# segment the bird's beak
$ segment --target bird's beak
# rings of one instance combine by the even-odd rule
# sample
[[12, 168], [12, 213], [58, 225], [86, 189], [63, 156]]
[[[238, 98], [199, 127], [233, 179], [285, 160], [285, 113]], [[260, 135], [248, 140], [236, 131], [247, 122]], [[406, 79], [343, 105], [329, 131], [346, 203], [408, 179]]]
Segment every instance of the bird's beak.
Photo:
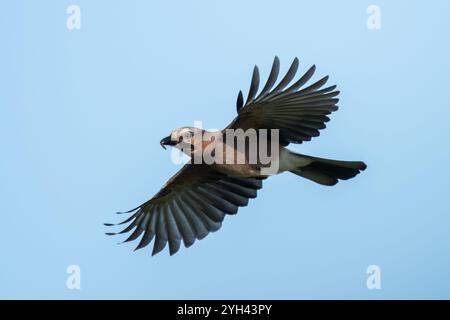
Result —
[[166, 149], [165, 145], [169, 145], [171, 146], [176, 145], [176, 142], [172, 141], [171, 136], [168, 136], [164, 138], [160, 141], [160, 145], [165, 149]]

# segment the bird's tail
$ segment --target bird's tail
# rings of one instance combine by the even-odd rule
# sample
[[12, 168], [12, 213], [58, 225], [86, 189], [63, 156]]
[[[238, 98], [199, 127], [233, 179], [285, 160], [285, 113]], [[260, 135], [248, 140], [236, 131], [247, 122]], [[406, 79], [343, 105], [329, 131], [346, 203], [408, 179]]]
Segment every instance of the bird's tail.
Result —
[[354, 177], [367, 167], [365, 163], [360, 161], [343, 161], [319, 158], [294, 153], [290, 153], [294, 156], [298, 157], [301, 165], [290, 171], [295, 174], [320, 184], [330, 186], [335, 185], [340, 180], [346, 180]]

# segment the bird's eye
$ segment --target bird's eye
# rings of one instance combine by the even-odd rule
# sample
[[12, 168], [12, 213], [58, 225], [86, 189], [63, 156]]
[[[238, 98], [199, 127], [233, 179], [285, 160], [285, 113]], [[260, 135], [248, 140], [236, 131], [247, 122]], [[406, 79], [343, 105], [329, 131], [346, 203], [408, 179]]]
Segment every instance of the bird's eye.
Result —
[[180, 136], [179, 139], [178, 143], [181, 143], [183, 140], [183, 136]]

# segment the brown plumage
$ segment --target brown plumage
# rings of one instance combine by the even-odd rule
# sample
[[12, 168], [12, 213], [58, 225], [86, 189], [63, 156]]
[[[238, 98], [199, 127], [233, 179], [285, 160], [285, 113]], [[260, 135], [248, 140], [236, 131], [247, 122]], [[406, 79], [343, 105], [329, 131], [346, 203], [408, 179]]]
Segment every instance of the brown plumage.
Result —
[[[239, 207], [246, 206], [249, 200], [257, 196], [257, 190], [262, 188], [262, 181], [269, 176], [261, 173], [262, 163], [249, 164], [246, 154], [246, 162], [242, 164], [187, 164], [167, 182], [155, 196], [136, 208], [127, 212], [132, 214], [129, 218], [118, 224], [130, 224], [118, 234], [132, 232], [125, 242], [134, 240], [141, 236], [137, 249], [145, 247], [154, 239], [152, 255], [162, 251], [168, 242], [170, 255], [178, 252], [182, 240], [186, 248], [191, 246], [195, 241], [220, 228], [225, 215], [237, 213]], [[315, 72], [315, 66], [311, 67], [307, 72], [289, 87], [296, 74], [299, 63], [296, 57], [283, 79], [275, 86], [279, 71], [279, 59], [275, 57], [268, 80], [259, 94], [259, 69], [255, 66], [249, 91], [245, 104], [242, 92], [238, 93], [237, 106], [238, 115], [223, 131], [216, 133], [203, 133], [225, 136], [225, 129], [279, 129], [279, 167], [277, 173], [288, 171], [320, 184], [332, 186], [340, 180], [350, 179], [366, 168], [365, 163], [358, 161], [342, 161], [318, 158], [292, 152], [285, 148], [289, 143], [301, 143], [319, 135], [319, 130], [324, 129], [329, 120], [328, 115], [337, 110], [338, 93], [335, 86], [323, 87], [328, 80], [327, 76], [305, 87]], [[199, 143], [206, 147], [211, 141], [195, 141], [196, 128], [183, 127], [176, 130], [161, 141], [161, 146], [170, 145], [182, 149], [190, 156], [194, 156], [195, 145]], [[224, 145], [229, 142], [224, 138]]]

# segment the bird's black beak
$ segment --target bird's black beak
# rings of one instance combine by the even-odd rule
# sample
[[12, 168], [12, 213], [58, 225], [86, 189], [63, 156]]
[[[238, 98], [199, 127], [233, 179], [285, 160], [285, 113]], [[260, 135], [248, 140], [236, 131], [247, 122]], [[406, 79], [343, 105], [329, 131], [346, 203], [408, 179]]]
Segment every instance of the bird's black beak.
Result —
[[160, 141], [160, 145], [165, 149], [166, 149], [165, 145], [169, 145], [171, 146], [176, 145], [176, 142], [174, 141], [172, 141], [171, 136], [168, 136], [164, 138]]

